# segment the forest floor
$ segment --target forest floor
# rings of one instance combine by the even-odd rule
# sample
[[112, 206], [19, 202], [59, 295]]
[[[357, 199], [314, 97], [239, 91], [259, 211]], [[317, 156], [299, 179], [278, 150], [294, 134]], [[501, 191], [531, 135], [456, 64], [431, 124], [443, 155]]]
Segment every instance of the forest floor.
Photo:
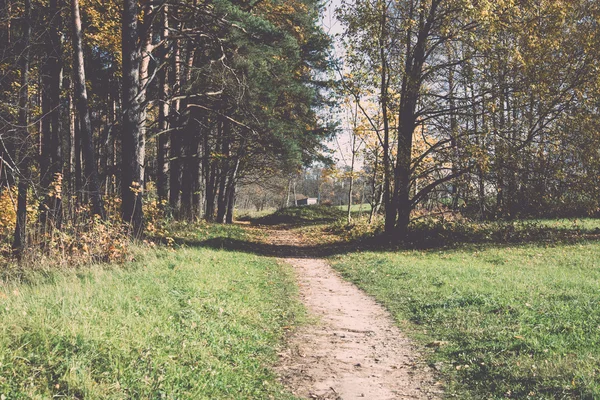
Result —
[[354, 285], [342, 279], [328, 264], [324, 259], [316, 258], [315, 252], [302, 237], [289, 228], [267, 229], [266, 241], [275, 248], [282, 249], [280, 257], [296, 271], [301, 300], [315, 323], [302, 326], [291, 335], [287, 350], [280, 353], [280, 364], [278, 370], [283, 383], [298, 397], [316, 399], [345, 399], [364, 398], [376, 400], [399, 399], [435, 399], [442, 392], [441, 383], [436, 381], [432, 372], [419, 356], [412, 342], [394, 325], [391, 315], [371, 297], [367, 295]]

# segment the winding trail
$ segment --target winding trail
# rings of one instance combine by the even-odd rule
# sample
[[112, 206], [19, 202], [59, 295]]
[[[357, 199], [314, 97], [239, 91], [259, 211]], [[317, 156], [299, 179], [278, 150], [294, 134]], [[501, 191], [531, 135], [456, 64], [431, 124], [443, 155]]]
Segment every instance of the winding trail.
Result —
[[280, 364], [278, 369], [282, 382], [296, 395], [303, 398], [344, 400], [355, 399], [383, 400], [394, 399], [436, 399], [441, 397], [442, 389], [435, 381], [432, 371], [420, 361], [412, 344], [393, 323], [391, 316], [384, 308], [354, 285], [345, 281], [322, 259], [314, 258], [310, 249], [292, 231], [285, 229], [268, 230], [270, 243], [273, 247], [289, 249], [286, 253], [281, 255], [282, 260], [294, 266], [299, 282], [301, 299], [312, 316], [320, 322], [302, 327], [290, 336], [288, 349], [280, 354]]

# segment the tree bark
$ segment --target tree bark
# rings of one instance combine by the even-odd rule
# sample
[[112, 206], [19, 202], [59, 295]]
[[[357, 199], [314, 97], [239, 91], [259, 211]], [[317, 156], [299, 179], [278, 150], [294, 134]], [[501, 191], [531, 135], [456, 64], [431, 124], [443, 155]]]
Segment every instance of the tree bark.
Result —
[[[168, 140], [169, 136], [166, 132], [169, 127], [168, 119], [169, 113], [169, 88], [166, 64], [168, 57], [167, 51], [164, 51], [163, 63], [159, 79], [159, 132], [157, 154], [157, 191], [158, 197], [161, 202], [169, 199], [168, 174], [169, 170], [168, 155]], [[169, 35], [168, 7], [166, 4], [163, 8], [163, 15], [161, 39], [166, 41]]]
[[182, 147], [181, 142], [181, 132], [174, 131], [170, 136], [170, 157], [169, 161], [170, 165], [169, 176], [169, 201], [170, 207], [174, 213], [176, 218], [178, 218], [181, 205], [181, 188], [182, 184], [181, 169], [181, 151]]
[[74, 81], [74, 94], [77, 111], [79, 116], [80, 126], [79, 132], [81, 139], [82, 150], [84, 161], [84, 171], [88, 187], [89, 194], [92, 205], [92, 213], [105, 221], [106, 217], [100, 186], [93, 141], [93, 135], [88, 105], [83, 50], [81, 21], [78, 0], [72, 0], [73, 36], [73, 51], [74, 69], [73, 73]]
[[199, 189], [199, 172], [200, 168], [198, 155], [199, 145], [199, 137], [198, 132], [203, 131], [198, 121], [202, 116], [194, 109], [191, 113], [185, 131], [185, 143], [182, 162], [183, 166], [181, 176], [181, 209], [179, 215], [180, 218], [192, 221], [197, 217], [195, 203], [197, 203], [197, 198], [196, 194]]
[[[208, 129], [203, 136], [203, 147], [202, 168], [204, 173], [205, 189], [205, 204], [204, 217], [206, 221], [211, 222], [214, 220], [214, 214], [216, 191], [216, 169], [215, 162], [211, 157], [212, 149], [211, 142], [209, 137], [210, 133]], [[217, 121], [216, 124], [217, 136], [222, 135], [222, 126], [221, 121]]]
[[16, 220], [13, 247], [16, 256], [20, 258], [27, 243], [26, 227], [27, 223], [27, 194], [29, 186], [31, 160], [28, 153], [30, 150], [27, 144], [29, 140], [28, 123], [29, 125], [29, 101], [28, 97], [30, 57], [31, 21], [31, 0], [25, 0], [24, 16], [23, 21], [23, 36], [22, 41], [23, 49], [20, 61], [21, 83], [19, 98], [19, 114], [18, 118], [19, 126], [19, 138], [22, 142], [22, 148], [21, 161], [19, 165], [18, 197], [17, 202]]
[[225, 224], [233, 224], [233, 215], [235, 206], [236, 190], [238, 173], [240, 168], [241, 160], [245, 153], [246, 141], [244, 140], [241, 144], [235, 159], [233, 168], [230, 168], [229, 173], [226, 192], [227, 210], [225, 217]]
[[206, 221], [213, 222], [215, 217], [215, 209], [216, 187], [216, 182], [217, 168], [215, 162], [210, 162], [208, 170], [206, 173], [206, 194], [205, 217]]
[[356, 139], [357, 131], [356, 133], [357, 125], [357, 121], [356, 119], [359, 111], [355, 108], [354, 129], [352, 135], [352, 149], [350, 171], [350, 179], [348, 193], [347, 221], [348, 224], [350, 224], [352, 220], [352, 216], [351, 212], [354, 182], [354, 174], [355, 162], [356, 154], [358, 150], [356, 147]]
[[294, 176], [293, 184], [292, 189], [293, 187], [294, 204], [295, 208], [296, 207], [298, 206], [298, 202], [296, 190], [296, 179]]
[[378, 213], [383, 197], [384, 192], [383, 187], [383, 181], [381, 185], [377, 183], [377, 171], [379, 164], [378, 148], [376, 148], [374, 152], [374, 158], [373, 172], [371, 180], [371, 190], [372, 194], [370, 202], [371, 208], [369, 216], [369, 224], [371, 224], [375, 215]]
[[290, 199], [291, 187], [292, 183], [292, 179], [290, 178], [288, 181], [286, 197], [285, 203], [283, 208], [285, 208], [289, 207]]
[[[458, 137], [458, 122], [455, 97], [455, 70], [454, 66], [450, 66], [448, 73], [448, 96], [450, 111], [449, 110], [451, 145], [454, 154], [454, 158], [452, 162], [452, 174], [456, 175], [460, 168], [460, 151]], [[452, 199], [451, 206], [452, 211], [458, 211], [460, 197], [460, 193], [457, 182], [452, 184], [451, 201]], [[453, 52], [451, 46], [447, 46], [449, 57], [451, 60]]]
[[[180, 194], [181, 188], [181, 147], [182, 149], [181, 131], [176, 130], [169, 135], [170, 143], [169, 174], [169, 201], [170, 207], [176, 218], [178, 218], [181, 204], [181, 198]], [[181, 49], [180, 40], [174, 39], [173, 46], [169, 79], [172, 90], [171, 91], [173, 95], [178, 95], [181, 87]], [[180, 104], [180, 100], [171, 101], [170, 108], [171, 115], [175, 122], [175, 116], [179, 116]], [[181, 125], [180, 118], [177, 118], [175, 123], [177, 128]], [[178, 17], [177, 10], [175, 7], [174, 12], [175, 22]], [[180, 24], [176, 23], [174, 29], [179, 29]]]
[[395, 230], [400, 239], [404, 239], [407, 233], [412, 209], [412, 204], [410, 196], [412, 149], [414, 132], [417, 125], [416, 116], [416, 106], [421, 94], [421, 84], [422, 72], [426, 59], [427, 42], [436, 17], [438, 7], [442, 0], [432, 0], [429, 9], [422, 8], [420, 12], [416, 42], [411, 46], [411, 32], [407, 32], [405, 71], [402, 83], [399, 113], [397, 155], [394, 180], [394, 188], [392, 201], [397, 217]]
[[390, 132], [388, 110], [388, 71], [386, 51], [387, 29], [387, 8], [383, 8], [381, 14], [379, 44], [379, 49], [381, 66], [380, 85], [380, 99], [382, 114], [384, 131], [383, 146], [383, 159], [384, 177], [382, 193], [385, 212], [385, 216], [384, 229], [386, 234], [391, 234], [395, 225], [396, 211], [392, 204], [391, 185], [392, 176], [391, 169], [390, 144]]
[[230, 153], [230, 142], [229, 144], [231, 127], [227, 121], [223, 121], [223, 130], [221, 140], [221, 157], [219, 161], [220, 168], [219, 169], [219, 187], [217, 203], [217, 223], [224, 223], [227, 209], [227, 204], [226, 187], [229, 173]]
[[139, 45], [138, 18], [138, 8], [136, 0], [124, 0], [124, 6], [122, 22], [122, 64], [123, 86], [122, 107], [124, 111], [122, 129], [122, 218], [124, 222], [130, 224], [130, 232], [133, 237], [141, 237], [144, 225], [143, 206], [145, 139], [143, 127], [144, 121], [144, 99], [141, 91], [140, 70], [141, 58]]
[[47, 55], [42, 69], [43, 81], [43, 101], [42, 105], [43, 115], [41, 136], [42, 144], [40, 159], [41, 184], [47, 194], [41, 205], [40, 216], [40, 221], [44, 227], [49, 223], [50, 227], [61, 228], [62, 214], [62, 142], [60, 135], [60, 94], [62, 77], [61, 54], [61, 46], [59, 33], [60, 15], [58, 9], [57, 0], [50, 0], [48, 12], [49, 16], [45, 40]]
[[[76, 141], [77, 137], [76, 133], [77, 129], [76, 125], [77, 123], [74, 107], [72, 81], [70, 79], [68, 100], [69, 102], [68, 110], [69, 130], [69, 134], [67, 142], [68, 146], [67, 153], [67, 164], [66, 169], [69, 194], [73, 195], [77, 193], [78, 187], [77, 183], [76, 160]], [[73, 196], [69, 196], [68, 203], [69, 208], [72, 209], [73, 201]]]
[[236, 183], [234, 182], [230, 182], [228, 186], [227, 195], [227, 211], [225, 219], [225, 223], [228, 224], [232, 224], [233, 222], [233, 215], [235, 206], [236, 188]]

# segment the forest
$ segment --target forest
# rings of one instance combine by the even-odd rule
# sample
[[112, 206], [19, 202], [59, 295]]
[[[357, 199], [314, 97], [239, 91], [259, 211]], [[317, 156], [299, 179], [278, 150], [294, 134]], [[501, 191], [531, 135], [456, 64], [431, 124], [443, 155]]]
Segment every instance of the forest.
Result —
[[[453, 211], [478, 220], [597, 215], [600, 190], [597, 134], [599, 49], [598, 6], [595, 1], [378, 1], [340, 2], [335, 11], [343, 31], [335, 38], [325, 33], [321, 21], [324, 4], [317, 1], [116, 2], [2, 1], [1, 42], [0, 197], [4, 251], [18, 254], [28, 243], [52, 240], [54, 230], [74, 234], [91, 220], [124, 222], [127, 234], [140, 238], [156, 227], [156, 219], [233, 223], [236, 202], [246, 207], [288, 206], [290, 191], [307, 173], [320, 182], [306, 194], [321, 198], [320, 185], [342, 186], [324, 202], [369, 202], [374, 214], [383, 213], [386, 233], [401, 239], [407, 235], [412, 214]], [[327, 143], [336, 133], [351, 136], [351, 148], [345, 165], [333, 165]]]
[[374, 206], [383, 204], [386, 232], [406, 235], [412, 211], [421, 208], [432, 210], [442, 206], [480, 220], [543, 217], [572, 217], [598, 215], [598, 128], [599, 6], [595, 1], [458, 1], [400, 2], [366, 1], [344, 3], [339, 12], [344, 27], [345, 67], [340, 71], [354, 142], [352, 155], [360, 149], [365, 158]]
[[279, 2], [246, 1], [186, 2], [109, 2], [7, 1], [0, 3], [1, 170], [0, 189], [3, 243], [17, 255], [29, 245], [37, 246], [53, 239], [55, 230], [76, 236], [92, 220], [125, 223], [127, 234], [140, 239], [157, 218], [232, 222], [236, 191], [240, 182], [265, 181], [265, 176], [283, 174], [321, 158], [322, 140], [332, 134], [332, 128], [318, 117], [318, 110], [329, 105], [325, 74], [329, 64], [327, 53], [331, 40], [318, 26], [320, 5], [317, 1]]

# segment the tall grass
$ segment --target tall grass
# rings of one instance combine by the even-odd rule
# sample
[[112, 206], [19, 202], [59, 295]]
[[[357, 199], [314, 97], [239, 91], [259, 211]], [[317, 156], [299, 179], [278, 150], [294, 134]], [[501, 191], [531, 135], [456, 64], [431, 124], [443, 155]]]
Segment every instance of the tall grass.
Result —
[[135, 262], [125, 267], [97, 266], [79, 270], [32, 272], [20, 279], [8, 278], [0, 283], [0, 391], [3, 399], [50, 398], [123, 399], [129, 398], [202, 399], [292, 399], [277, 382], [270, 368], [276, 358], [276, 351], [286, 329], [302, 313], [294, 297], [295, 289], [289, 270], [274, 260], [247, 254], [198, 248], [166, 249], [146, 248], [137, 249]]

